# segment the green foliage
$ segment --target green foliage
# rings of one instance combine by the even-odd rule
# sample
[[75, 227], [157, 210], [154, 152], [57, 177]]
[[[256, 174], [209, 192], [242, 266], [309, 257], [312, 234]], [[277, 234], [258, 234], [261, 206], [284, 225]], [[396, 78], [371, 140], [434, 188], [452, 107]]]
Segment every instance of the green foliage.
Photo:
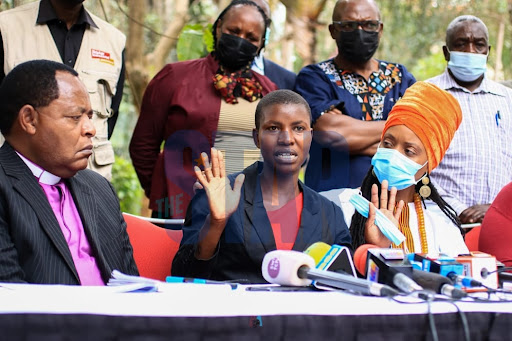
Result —
[[116, 191], [120, 202], [121, 211], [138, 215], [141, 211], [141, 205], [143, 193], [131, 161], [121, 157], [116, 157], [112, 172], [112, 184]]
[[179, 61], [195, 59], [203, 57], [213, 49], [213, 37], [211, 31], [211, 24], [206, 25], [200, 24], [188, 24], [183, 29], [180, 34], [177, 45], [177, 55]]
[[419, 81], [423, 81], [430, 78], [438, 75], [442, 73], [446, 66], [446, 62], [444, 56], [442, 52], [437, 52], [439, 53], [432, 54], [418, 60], [415, 65], [410, 71], [415, 77]]
[[208, 53], [213, 51], [214, 49], [214, 39], [212, 31], [212, 24], [207, 24], [207, 26], [205, 30], [204, 29], [203, 42], [204, 43], [208, 52]]
[[110, 140], [113, 146], [116, 155], [128, 159], [129, 157], [128, 146], [136, 123], [138, 118], [138, 114], [135, 107], [132, 105], [133, 101], [128, 82], [126, 82], [123, 91], [123, 96], [119, 111], [118, 119], [117, 119], [114, 131]]

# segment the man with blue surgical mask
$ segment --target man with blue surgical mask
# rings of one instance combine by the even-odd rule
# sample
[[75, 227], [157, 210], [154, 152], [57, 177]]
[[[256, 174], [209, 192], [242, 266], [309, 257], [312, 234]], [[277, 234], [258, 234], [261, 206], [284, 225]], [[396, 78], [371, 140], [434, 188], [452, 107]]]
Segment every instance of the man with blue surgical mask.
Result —
[[491, 49], [487, 27], [479, 18], [469, 15], [456, 17], [449, 25], [446, 32], [446, 44], [443, 48], [445, 58], [448, 63], [444, 73], [428, 80], [449, 92], [459, 101], [463, 114], [463, 120], [443, 160], [431, 175], [444, 199], [455, 209], [462, 223], [477, 223], [482, 221], [487, 210], [501, 188], [512, 180], [512, 148], [512, 133], [512, 90], [486, 77], [487, 61]]

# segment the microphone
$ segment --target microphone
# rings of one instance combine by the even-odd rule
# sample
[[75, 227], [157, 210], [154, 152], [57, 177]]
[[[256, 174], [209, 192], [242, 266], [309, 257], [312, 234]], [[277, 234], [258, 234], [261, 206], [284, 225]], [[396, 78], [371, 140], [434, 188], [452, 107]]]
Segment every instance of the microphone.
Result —
[[347, 247], [334, 244], [331, 247], [329, 244], [322, 242], [315, 242], [304, 251], [304, 253], [310, 255], [315, 260], [316, 268], [322, 270], [326, 270], [335, 272], [348, 274], [357, 277], [353, 262], [351, 252]]
[[411, 254], [407, 256], [413, 261], [413, 268], [418, 268], [420, 270], [432, 273], [436, 273], [447, 277], [457, 286], [466, 287], [466, 288], [483, 286], [481, 282], [467, 276], [463, 276], [464, 270], [464, 265], [458, 262], [453, 258], [443, 255], [436, 259], [433, 259], [427, 256], [420, 254]]
[[315, 260], [310, 256], [304, 253], [296, 251], [277, 250], [269, 252], [265, 255], [262, 263], [262, 276], [270, 283], [283, 285], [300, 286], [305, 286], [310, 285], [313, 281], [317, 281], [324, 285], [330, 286], [336, 288], [348, 290], [364, 294], [378, 296], [393, 296], [399, 293], [395, 290], [388, 286], [347, 275], [330, 271], [315, 269]]
[[458, 275], [454, 272], [450, 272], [445, 276], [447, 277], [454, 283], [463, 287], [479, 287], [484, 285], [481, 282], [469, 277]]
[[366, 267], [367, 265], [368, 253], [368, 249], [373, 248], [377, 248], [379, 247], [373, 244], [363, 244], [356, 249], [354, 253], [354, 263], [357, 270], [362, 276], [366, 276], [367, 271]]
[[[366, 244], [357, 249], [367, 250], [368, 256], [368, 271], [367, 276], [371, 281], [373, 276], [380, 283], [391, 283], [400, 290], [406, 293], [427, 289], [437, 293], [446, 295], [455, 299], [461, 298], [466, 296], [465, 292], [453, 286], [451, 281], [446, 276], [414, 269], [405, 257], [402, 249], [385, 249], [372, 247], [372, 245]], [[362, 257], [362, 251], [356, 250], [356, 254]], [[406, 280], [401, 276], [405, 276]], [[420, 257], [420, 255], [413, 255]], [[355, 262], [360, 263], [360, 261]]]
[[310, 256], [315, 260], [315, 264], [319, 264], [323, 257], [328, 253], [331, 248], [332, 247], [328, 244], [324, 242], [316, 242], [312, 244], [304, 251], [304, 253], [309, 255]]
[[412, 279], [412, 265], [406, 260], [404, 260], [404, 255], [403, 250], [399, 249], [373, 248], [368, 248], [367, 273], [366, 275], [368, 280], [392, 286], [405, 293], [411, 293], [423, 290], [421, 286]]
[[459, 299], [467, 296], [466, 292], [453, 286], [450, 279], [440, 274], [413, 269], [412, 272], [412, 279], [425, 289], [430, 290], [436, 293], [440, 294], [445, 295], [454, 299]]

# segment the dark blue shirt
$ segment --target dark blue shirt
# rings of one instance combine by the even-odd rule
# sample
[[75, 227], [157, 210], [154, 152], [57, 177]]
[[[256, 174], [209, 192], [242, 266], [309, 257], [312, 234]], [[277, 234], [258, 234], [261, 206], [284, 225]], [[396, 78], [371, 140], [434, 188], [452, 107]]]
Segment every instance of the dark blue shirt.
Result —
[[[295, 84], [295, 91], [304, 97], [311, 107], [313, 119], [313, 123], [327, 110], [332, 106], [339, 108], [342, 113], [361, 120], [386, 120], [389, 112], [396, 102], [404, 93], [406, 89], [416, 81], [413, 75], [408, 72], [404, 66], [379, 60], [379, 71], [373, 73], [368, 81], [356, 74], [337, 69], [332, 58], [326, 61], [304, 67], [298, 75]], [[307, 166], [305, 178], [306, 185], [317, 191], [323, 191], [338, 188], [356, 188], [360, 186], [370, 166], [371, 157], [363, 155], [350, 155], [348, 148], [341, 151], [322, 146], [313, 140], [310, 151], [310, 158]], [[314, 134], [321, 134], [325, 132], [315, 131]]]

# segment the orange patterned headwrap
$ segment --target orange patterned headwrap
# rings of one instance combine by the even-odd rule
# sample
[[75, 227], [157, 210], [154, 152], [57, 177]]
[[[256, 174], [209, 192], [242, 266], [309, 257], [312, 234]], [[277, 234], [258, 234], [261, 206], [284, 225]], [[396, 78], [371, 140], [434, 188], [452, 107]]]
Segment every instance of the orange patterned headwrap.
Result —
[[429, 173], [439, 164], [450, 144], [452, 139], [462, 120], [462, 114], [460, 106], [457, 100], [449, 93], [430, 83], [418, 81], [407, 89], [404, 95], [395, 105], [390, 112], [383, 131], [383, 135], [392, 126], [401, 125], [405, 125], [415, 133], [422, 142], [426, 150], [428, 159], [428, 169]]

